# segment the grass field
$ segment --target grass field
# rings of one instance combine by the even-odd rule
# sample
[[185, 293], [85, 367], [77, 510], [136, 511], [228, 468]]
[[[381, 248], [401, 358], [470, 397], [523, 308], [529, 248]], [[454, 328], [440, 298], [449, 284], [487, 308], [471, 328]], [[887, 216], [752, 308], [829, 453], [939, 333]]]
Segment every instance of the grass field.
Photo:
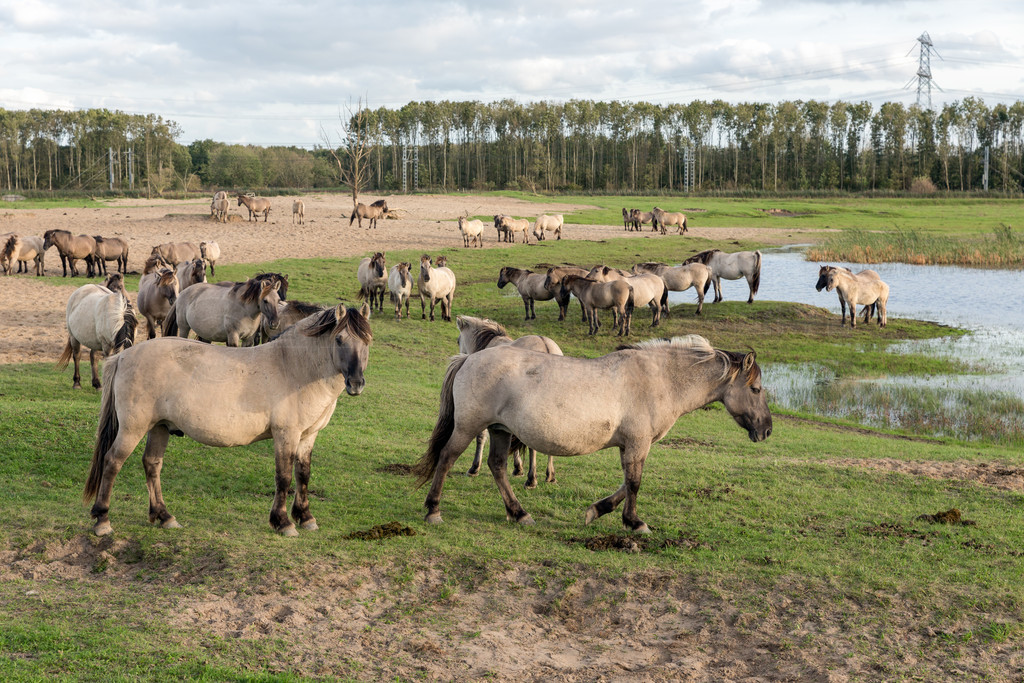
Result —
[[[388, 311], [375, 316], [366, 390], [360, 397], [344, 396], [314, 450], [310, 505], [322, 529], [290, 540], [275, 536], [266, 522], [274, 486], [272, 444], [219, 450], [173, 438], [163, 469], [164, 498], [184, 529], [169, 531], [149, 527], [140, 447], [117, 479], [111, 510], [114, 539], [94, 539], [81, 491], [90, 458], [99, 403], [98, 391], [70, 391], [70, 375], [48, 365], [0, 366], [0, 507], [4, 512], [0, 554], [0, 679], [284, 680], [320, 677], [362, 679], [431, 677], [438, 670], [418, 668], [418, 660], [445, 661], [451, 652], [397, 650], [389, 659], [311, 659], [304, 629], [280, 624], [261, 637], [230, 638], [181, 621], [180, 616], [206, 596], [291, 595], [298, 599], [358, 576], [348, 599], [376, 617], [360, 636], [427, 629], [468, 648], [480, 635], [455, 617], [488, 593], [544, 607], [535, 617], [548, 623], [590, 620], [610, 626], [630, 600], [679, 610], [688, 600], [704, 606], [693, 618], [713, 635], [762, 643], [772, 666], [791, 673], [845, 672], [853, 680], [938, 680], [955, 675], [1000, 680], [1019, 674], [1024, 534], [1021, 492], [968, 479], [932, 478], [848, 461], [1020, 470], [1024, 457], [1017, 448], [866, 430], [853, 423], [776, 412], [774, 433], [765, 443], [752, 444], [719, 404], [683, 417], [649, 456], [637, 506], [654, 533], [639, 546], [623, 531], [617, 511], [583, 527], [583, 511], [622, 482], [614, 452], [556, 460], [558, 482], [525, 491], [520, 478], [512, 484], [537, 526], [522, 529], [508, 523], [491, 477], [461, 477], [469, 458], [460, 459], [441, 499], [444, 525], [422, 523], [424, 495], [400, 469], [420, 456], [436, 417], [440, 383], [458, 333], [450, 323], [420, 321], [416, 302], [412, 319], [396, 322]], [[707, 305], [700, 319], [693, 304], [677, 305], [659, 330], [648, 330], [649, 310], [636, 310], [634, 338], [699, 333], [726, 350], [756, 349], [761, 363], [812, 362], [852, 377], [954, 371], [950, 361], [884, 352], [891, 342], [958, 333], [930, 324], [891, 318], [888, 328], [849, 331], [821, 308], [761, 301]], [[552, 242], [513, 251], [445, 249], [459, 280], [453, 312], [486, 316], [506, 324], [512, 336], [539, 332], [555, 339], [567, 355], [596, 356], [612, 351], [620, 341], [605, 332], [590, 338], [573, 302], [568, 321], [559, 324], [553, 302], [537, 303], [537, 321], [525, 322], [519, 295], [495, 287], [500, 266], [566, 262], [628, 264], [640, 260], [675, 260], [668, 240], [614, 240], [606, 243]], [[218, 268], [218, 276], [237, 280], [261, 268], [290, 274], [290, 298], [321, 302], [354, 301], [356, 259], [277, 262]], [[393, 520], [416, 533], [378, 541], [351, 540], [348, 535]], [[937, 525], [917, 518], [956, 507], [976, 525]], [[388, 252], [389, 263], [418, 260], [419, 253]]]

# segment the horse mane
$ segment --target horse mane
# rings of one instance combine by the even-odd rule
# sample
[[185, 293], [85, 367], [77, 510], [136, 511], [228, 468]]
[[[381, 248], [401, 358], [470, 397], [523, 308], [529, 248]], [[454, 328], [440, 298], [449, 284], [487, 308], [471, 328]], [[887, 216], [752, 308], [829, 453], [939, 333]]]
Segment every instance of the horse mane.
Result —
[[298, 301], [288, 301], [286, 304], [286, 309], [292, 311], [305, 317], [324, 311], [324, 307], [321, 305]]
[[386, 208], [386, 200], [384, 199], [380, 199], [370, 204], [371, 207]]
[[662, 262], [644, 262], [642, 263], [638, 263], [637, 266], [643, 268], [647, 269], [651, 269], [661, 267], [667, 267], [667, 264]]
[[18, 235], [13, 235], [9, 237], [2, 251], [2, 256], [5, 258], [10, 258], [13, 254], [16, 243], [18, 239]]
[[[216, 283], [219, 284], [231, 285], [233, 292], [243, 286], [255, 287], [255, 294], [251, 294], [252, 298], [248, 299], [242, 298], [242, 302], [249, 303], [258, 299], [262, 285], [276, 282], [280, 283], [279, 296], [280, 300], [286, 300], [288, 287], [288, 276], [277, 273], [258, 273], [248, 280], [240, 283]], [[249, 295], [249, 290], [247, 290], [245, 295]]]
[[[709, 362], [717, 358], [722, 361], [724, 366], [721, 377], [723, 381], [732, 381], [741, 370], [746, 353], [715, 349], [705, 337], [694, 334], [677, 337], [652, 339], [630, 345], [621, 345], [615, 350], [640, 350], [660, 348], [678, 348], [693, 353], [696, 364]], [[750, 387], [761, 375], [761, 371], [758, 365], [754, 363], [747, 375], [746, 384]]]
[[346, 309], [345, 313], [339, 321], [337, 313], [338, 308], [332, 307], [325, 311], [305, 329], [304, 333], [308, 336], [318, 336], [329, 333], [335, 335], [346, 329], [356, 336], [367, 345], [372, 341], [372, 333], [369, 322], [357, 309], [350, 307]]
[[[465, 322], [473, 326], [470, 332], [469, 345], [474, 351], [486, 348], [495, 338], [502, 337], [508, 337], [506, 328], [501, 324], [493, 320], [459, 315], [457, 319], [459, 323]], [[463, 328], [460, 323], [460, 330]]]
[[713, 254], [721, 251], [718, 249], [709, 249], [698, 253], [690, 257], [683, 261], [683, 265], [698, 262], [707, 265], [710, 259]]

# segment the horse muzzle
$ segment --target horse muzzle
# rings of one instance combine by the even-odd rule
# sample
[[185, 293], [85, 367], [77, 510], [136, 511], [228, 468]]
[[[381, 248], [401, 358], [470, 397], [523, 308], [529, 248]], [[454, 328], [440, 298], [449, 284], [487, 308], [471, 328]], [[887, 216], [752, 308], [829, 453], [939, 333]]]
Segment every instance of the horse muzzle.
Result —
[[361, 394], [365, 386], [365, 381], [361, 380], [357, 382], [346, 382], [346, 393], [351, 396], [357, 396]]

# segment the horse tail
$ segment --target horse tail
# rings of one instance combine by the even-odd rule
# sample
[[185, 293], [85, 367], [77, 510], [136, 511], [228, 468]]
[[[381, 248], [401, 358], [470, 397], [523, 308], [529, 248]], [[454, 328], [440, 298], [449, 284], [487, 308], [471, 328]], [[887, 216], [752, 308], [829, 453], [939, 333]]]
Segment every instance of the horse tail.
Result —
[[755, 267], [753, 277], [751, 284], [751, 295], [757, 294], [760, 282], [762, 259], [762, 255], [759, 250], [755, 252]]
[[123, 323], [117, 332], [114, 339], [114, 348], [115, 352], [129, 348], [134, 344], [138, 320], [130, 301], [125, 297], [126, 306], [123, 318]]
[[177, 336], [178, 332], [178, 326], [176, 310], [177, 301], [174, 302], [164, 320], [162, 331], [162, 336]]
[[349, 225], [351, 226], [357, 216], [356, 213], [356, 208], [354, 205], [353, 210], [353, 211], [350, 217], [350, 221]]
[[710, 288], [712, 283], [712, 278], [710, 275], [710, 268], [709, 271], [709, 275], [705, 282], [703, 290], [703, 293], [706, 294]]
[[629, 294], [626, 302], [625, 311], [626, 316], [629, 317], [633, 314], [635, 301], [634, 290], [630, 284]]
[[413, 467], [413, 472], [417, 477], [416, 487], [419, 488], [433, 477], [440, 459], [441, 451], [452, 435], [455, 425], [455, 407], [453, 393], [454, 378], [470, 355], [459, 355], [452, 360], [447, 370], [443, 383], [440, 399], [440, 407], [437, 422], [429, 440], [427, 450]]
[[685, 215], [684, 215], [681, 227], [680, 234], [687, 232], [687, 219]]
[[102, 392], [101, 407], [92, 462], [83, 493], [83, 500], [88, 503], [94, 500], [98, 492], [106, 462], [106, 454], [117, 437], [119, 426], [116, 412], [114, 388], [119, 358], [115, 357], [107, 361], [104, 367], [104, 380]]
[[57, 362], [57, 368], [61, 370], [65, 370], [73, 355], [72, 341], [70, 335], [69, 336], [64, 349], [60, 357]]
[[667, 285], [663, 290], [660, 302], [661, 310], [667, 314], [669, 310], [668, 303], [668, 298], [669, 290]]

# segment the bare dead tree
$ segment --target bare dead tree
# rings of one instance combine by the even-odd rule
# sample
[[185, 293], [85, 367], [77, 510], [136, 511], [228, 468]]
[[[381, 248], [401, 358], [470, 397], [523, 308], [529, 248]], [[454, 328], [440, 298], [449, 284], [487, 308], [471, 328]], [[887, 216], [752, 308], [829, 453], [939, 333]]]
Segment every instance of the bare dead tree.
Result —
[[337, 165], [340, 182], [351, 187], [354, 208], [358, 201], [358, 196], [361, 189], [366, 183], [372, 170], [369, 161], [371, 150], [368, 128], [368, 111], [361, 97], [353, 110], [351, 104], [346, 107], [347, 119], [339, 112], [339, 143], [336, 147], [325, 129], [321, 127], [320, 135], [321, 139]]

